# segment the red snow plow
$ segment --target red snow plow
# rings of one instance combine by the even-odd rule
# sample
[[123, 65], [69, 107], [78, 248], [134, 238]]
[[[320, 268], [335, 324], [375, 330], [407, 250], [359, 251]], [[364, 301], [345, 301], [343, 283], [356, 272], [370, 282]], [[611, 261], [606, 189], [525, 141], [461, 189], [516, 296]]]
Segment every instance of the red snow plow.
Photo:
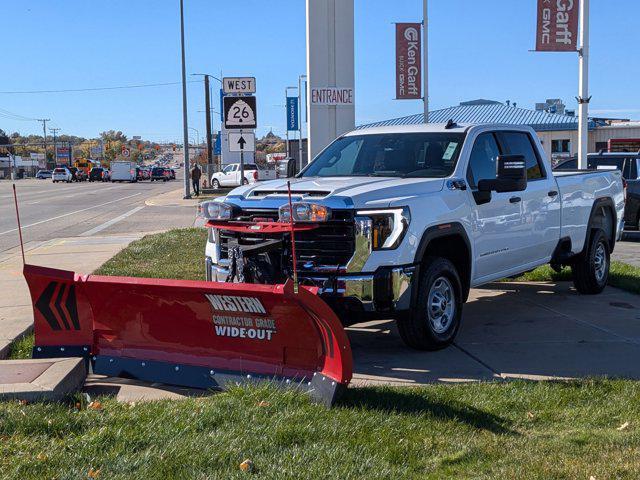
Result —
[[295, 293], [293, 281], [271, 285], [80, 275], [72, 272], [30, 265], [24, 265], [24, 274], [29, 287], [34, 308], [35, 336], [34, 357], [84, 356], [91, 363], [94, 373], [199, 388], [221, 388], [231, 383], [266, 380], [304, 390], [323, 403], [331, 405], [352, 378], [352, 356], [347, 336], [335, 314], [317, 295], [314, 287], [301, 287]]

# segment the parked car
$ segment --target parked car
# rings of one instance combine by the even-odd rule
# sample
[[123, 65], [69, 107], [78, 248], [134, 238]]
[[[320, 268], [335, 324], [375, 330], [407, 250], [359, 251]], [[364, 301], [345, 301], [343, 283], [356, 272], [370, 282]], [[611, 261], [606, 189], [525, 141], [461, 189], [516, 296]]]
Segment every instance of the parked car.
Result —
[[163, 167], [153, 167], [151, 173], [151, 181], [162, 181], [166, 182], [168, 179], [168, 174], [165, 168]]
[[38, 172], [36, 174], [35, 178], [40, 179], [45, 179], [52, 178], [52, 172], [49, 170], [38, 170]]
[[73, 176], [71, 171], [66, 167], [56, 167], [53, 171], [52, 175], [52, 179], [53, 183], [63, 182], [70, 183], [73, 181]]
[[[549, 263], [555, 268], [571, 267], [575, 287], [580, 294], [599, 294], [607, 284], [611, 253], [623, 232], [624, 196], [622, 174], [617, 170], [553, 171], [535, 131], [527, 126], [490, 124], [466, 125], [444, 123], [361, 129], [339, 136], [293, 179], [282, 179], [238, 187], [224, 197], [201, 205], [205, 217], [218, 223], [211, 229], [205, 249], [205, 263], [208, 280], [224, 281], [235, 272], [235, 246], [241, 248], [245, 283], [283, 283], [293, 276], [289, 232], [265, 235], [262, 229], [264, 218], [289, 222], [291, 217], [309, 227], [296, 233], [297, 277], [303, 285], [315, 285], [345, 324], [365, 316], [395, 318], [402, 339], [410, 347], [430, 350], [442, 348], [453, 342], [461, 324], [463, 306], [471, 288], [516, 275]], [[293, 209], [287, 204], [288, 180], [291, 184]], [[235, 223], [225, 229], [224, 221]]]
[[234, 187], [242, 185], [246, 185], [257, 181], [257, 168], [255, 164], [244, 164], [244, 178], [242, 182], [240, 180], [240, 163], [233, 163], [224, 167], [222, 171], [214, 173], [211, 178], [211, 184], [212, 188], [217, 189], [221, 187]]
[[143, 167], [137, 167], [136, 170], [136, 177], [138, 181], [149, 180], [150, 178], [150, 174], [149, 170]]
[[137, 182], [137, 177], [136, 172], [137, 166], [135, 162], [125, 161], [120, 161], [116, 162], [111, 162], [111, 173], [110, 182]]
[[562, 171], [560, 170], [577, 170], [578, 168], [578, 161], [577, 157], [569, 157], [571, 158], [564, 159], [558, 162], [554, 168], [553, 167], [554, 172], [556, 170]]
[[607, 170], [614, 169], [620, 171], [626, 184], [626, 201], [624, 213], [624, 220], [627, 227], [640, 229], [640, 152], [636, 153], [622, 152], [601, 152], [587, 155], [589, 168], [599, 170]]

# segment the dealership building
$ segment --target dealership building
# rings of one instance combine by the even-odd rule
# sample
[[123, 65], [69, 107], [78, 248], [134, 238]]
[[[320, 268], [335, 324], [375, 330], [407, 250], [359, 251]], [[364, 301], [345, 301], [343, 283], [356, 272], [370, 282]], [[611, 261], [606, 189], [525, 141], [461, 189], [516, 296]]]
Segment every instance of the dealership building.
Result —
[[[536, 104], [536, 110], [518, 107], [516, 103], [480, 99], [462, 102], [457, 106], [429, 111], [429, 123], [444, 123], [451, 119], [457, 123], [497, 123], [511, 125], [529, 125], [535, 130], [541, 141], [548, 158], [555, 162], [561, 159], [577, 154], [578, 146], [578, 119], [572, 111], [566, 110], [558, 99], [549, 99], [544, 103]], [[603, 149], [606, 150], [610, 139], [640, 139], [640, 122], [634, 122], [622, 119], [590, 118], [589, 125], [589, 152], [597, 152]], [[422, 124], [425, 116], [421, 113], [413, 115], [391, 119], [360, 126], [359, 128], [383, 126]]]

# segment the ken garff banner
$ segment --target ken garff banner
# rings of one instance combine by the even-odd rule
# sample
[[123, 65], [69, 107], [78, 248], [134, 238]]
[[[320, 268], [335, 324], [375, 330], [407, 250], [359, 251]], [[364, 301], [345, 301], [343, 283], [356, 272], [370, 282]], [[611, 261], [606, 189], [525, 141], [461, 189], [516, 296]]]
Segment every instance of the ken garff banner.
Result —
[[538, 0], [537, 17], [536, 51], [576, 51], [577, 46], [579, 11], [579, 0]]
[[396, 23], [396, 99], [422, 99], [421, 84], [421, 23]]

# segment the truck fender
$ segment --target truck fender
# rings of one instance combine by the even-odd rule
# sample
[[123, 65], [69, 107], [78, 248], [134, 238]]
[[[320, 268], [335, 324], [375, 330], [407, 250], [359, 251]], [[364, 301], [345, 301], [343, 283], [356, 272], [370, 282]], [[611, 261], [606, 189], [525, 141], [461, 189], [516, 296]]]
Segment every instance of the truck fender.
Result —
[[[595, 200], [590, 213], [585, 240], [581, 252], [583, 252], [587, 247], [592, 229], [601, 228], [609, 240], [610, 252], [613, 252], [615, 243], [617, 220], [617, 216], [613, 200], [608, 197], [602, 197]], [[611, 224], [609, 225], [606, 219], [600, 213], [603, 209], [609, 212]]]
[[[457, 269], [462, 283], [463, 291], [463, 302], [467, 300], [469, 293], [471, 280], [472, 260], [472, 253], [471, 244], [465, 229], [459, 222], [449, 222], [443, 224], [435, 225], [428, 227], [423, 234], [417, 249], [414, 262], [417, 266], [416, 278], [419, 279], [420, 265], [424, 258], [430, 255], [429, 246], [432, 242], [449, 237], [453, 237], [458, 240], [462, 241], [465, 247], [465, 251], [453, 258], [448, 258], [453, 262]], [[416, 299], [418, 282], [414, 282], [412, 293], [412, 306]]]

